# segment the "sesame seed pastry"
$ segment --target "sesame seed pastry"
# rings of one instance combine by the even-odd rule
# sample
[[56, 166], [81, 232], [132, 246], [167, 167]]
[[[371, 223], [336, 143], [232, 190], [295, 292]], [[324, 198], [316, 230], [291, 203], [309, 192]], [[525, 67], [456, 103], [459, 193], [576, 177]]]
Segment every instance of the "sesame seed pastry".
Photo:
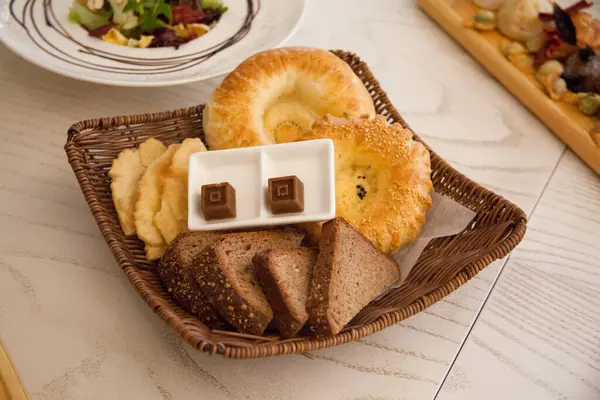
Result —
[[[430, 177], [431, 167], [429, 152], [423, 144], [412, 139], [412, 132], [396, 124], [388, 124], [384, 117], [350, 119], [327, 116], [323, 121], [315, 123], [313, 129], [303, 136], [304, 140], [327, 138], [334, 140], [335, 155], [336, 215], [345, 219], [354, 227], [385, 253], [392, 254], [417, 238], [425, 222], [425, 214], [432, 204], [430, 194], [433, 190], [433, 185]], [[305, 226], [313, 236], [320, 236], [320, 224], [311, 223]]]

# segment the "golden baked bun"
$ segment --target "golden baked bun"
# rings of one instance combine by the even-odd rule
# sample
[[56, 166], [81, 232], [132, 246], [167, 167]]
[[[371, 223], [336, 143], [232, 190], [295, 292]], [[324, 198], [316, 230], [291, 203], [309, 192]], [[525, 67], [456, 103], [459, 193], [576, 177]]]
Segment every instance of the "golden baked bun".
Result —
[[374, 116], [375, 112], [372, 100], [365, 86], [346, 63], [328, 51], [319, 49], [295, 47], [269, 50], [255, 54], [243, 62], [223, 80], [204, 109], [203, 126], [209, 148], [213, 150], [290, 142], [300, 140], [305, 132], [311, 129], [313, 123], [326, 115], [358, 117], [363, 115]]
[[[434, 189], [430, 178], [431, 168], [429, 152], [423, 144], [412, 139], [412, 132], [396, 124], [389, 125], [383, 115], [370, 119], [363, 118], [351, 121], [347, 119], [328, 117], [323, 121], [315, 123], [312, 131], [304, 135], [303, 140], [329, 138], [334, 140], [336, 193], [336, 214], [346, 220], [385, 253], [392, 254], [417, 238], [425, 222], [425, 213], [432, 206], [430, 194]], [[308, 224], [307, 228], [311, 234], [319, 236], [320, 232], [320, 224]]]

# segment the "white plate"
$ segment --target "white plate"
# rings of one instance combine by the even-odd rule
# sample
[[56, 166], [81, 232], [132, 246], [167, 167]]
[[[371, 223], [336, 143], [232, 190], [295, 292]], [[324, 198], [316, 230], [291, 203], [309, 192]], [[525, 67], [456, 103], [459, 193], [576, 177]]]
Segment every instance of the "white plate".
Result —
[[[217, 230], [291, 224], [306, 222], [330, 220], [335, 216], [334, 144], [329, 138], [307, 141], [254, 147], [196, 153], [190, 156], [188, 187], [188, 229], [193, 230]], [[268, 179], [296, 175], [304, 185], [304, 211], [300, 213], [280, 215], [272, 214], [267, 204]], [[213, 184], [228, 182], [235, 188], [237, 217], [232, 219], [206, 221], [201, 211], [201, 187], [206, 184]]]
[[[164, 86], [187, 83], [211, 78], [222, 75], [234, 69], [241, 61], [259, 51], [280, 46], [291, 36], [298, 26], [304, 10], [305, 0], [225, 0], [224, 3], [229, 9], [213, 29], [205, 35], [182, 46], [178, 49], [168, 48], [135, 49], [116, 45], [89, 36], [84, 28], [67, 20], [71, 0], [0, 0], [0, 40], [20, 56], [41, 67], [72, 78], [118, 86]], [[247, 33], [243, 26], [246, 20], [251, 20]], [[230, 40], [235, 41], [229, 48], [223, 45]], [[217, 49], [216, 53], [209, 57], [212, 49]], [[47, 14], [49, 24], [45, 23]]]

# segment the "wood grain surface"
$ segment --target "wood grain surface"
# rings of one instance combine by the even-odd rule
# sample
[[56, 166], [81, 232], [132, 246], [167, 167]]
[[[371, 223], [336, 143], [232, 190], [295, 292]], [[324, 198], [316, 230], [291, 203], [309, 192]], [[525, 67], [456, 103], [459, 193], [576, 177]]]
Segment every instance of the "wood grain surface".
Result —
[[528, 232], [521, 246], [512, 253], [496, 286], [476, 323], [438, 396], [439, 400], [466, 399], [522, 399], [600, 399], [600, 244], [600, 180], [569, 151], [560, 162], [529, 222]]
[[464, 27], [465, 23], [471, 20], [477, 9], [470, 0], [417, 0], [418, 4], [450, 35], [459, 43], [517, 98], [537, 116], [593, 169], [600, 175], [600, 139], [596, 144], [589, 132], [594, 126], [595, 120], [581, 113], [575, 106], [562, 102], [552, 101], [543, 91], [536, 82], [534, 77], [525, 75], [508, 61], [500, 51], [503, 45], [510, 41], [495, 31], [482, 33]]
[[[62, 148], [69, 124], [85, 118], [176, 109], [204, 102], [220, 79], [178, 87], [151, 89], [114, 88], [75, 81], [49, 73], [24, 61], [0, 45], [0, 297], [0, 333], [32, 400], [53, 399], [218, 399], [355, 399], [368, 400], [431, 399], [449, 370], [505, 260], [494, 263], [466, 285], [426, 311], [359, 342], [313, 353], [313, 359], [298, 356], [249, 361], [235, 361], [202, 355], [189, 348], [160, 321], [130, 287], [105, 244], [79, 190]], [[400, 112], [423, 139], [460, 171], [531, 213], [554, 172], [566, 146], [492, 78], [410, 0], [382, 0], [368, 7], [360, 0], [320, 2], [309, 0], [302, 26], [288, 44], [350, 49], [366, 60]], [[552, 250], [561, 256], [560, 246], [569, 248], [582, 240], [573, 231], [561, 228]], [[559, 206], [564, 209], [561, 221], [569, 223], [569, 212], [587, 214], [588, 204], [563, 197]], [[574, 157], [572, 161], [589, 186], [599, 180]], [[597, 202], [597, 194], [583, 185], [576, 190], [591, 203]], [[597, 240], [596, 225], [587, 225], [583, 217], [575, 223]], [[574, 276], [594, 261], [588, 258], [568, 270]], [[528, 256], [544, 265], [547, 259], [532, 253]], [[596, 334], [588, 334], [585, 344], [591, 347]], [[590, 247], [580, 251], [600, 255], [600, 250]], [[573, 295], [575, 304], [585, 303], [587, 298]], [[580, 318], [571, 311], [561, 318]]]

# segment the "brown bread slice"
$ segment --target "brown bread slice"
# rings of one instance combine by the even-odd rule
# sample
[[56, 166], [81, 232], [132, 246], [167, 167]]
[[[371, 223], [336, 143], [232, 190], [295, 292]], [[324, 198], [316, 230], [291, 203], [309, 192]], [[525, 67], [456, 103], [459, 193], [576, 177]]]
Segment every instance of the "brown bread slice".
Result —
[[253, 270], [252, 259], [259, 252], [273, 248], [287, 248], [299, 245], [305, 234], [299, 230], [272, 230], [257, 232], [235, 233], [226, 235], [209, 246], [193, 261], [196, 266], [194, 276], [206, 297], [227, 321], [241, 332], [257, 335], [261, 335], [273, 317], [273, 312], [257, 280]]
[[317, 257], [317, 249], [299, 248], [292, 248], [288, 249], [273, 249], [264, 251], [254, 256], [253, 261], [256, 275], [273, 310], [275, 321], [282, 337], [287, 338], [296, 336], [298, 332], [308, 320], [307, 304], [313, 270]]
[[201, 251], [223, 235], [216, 232], [189, 232], [178, 235], [169, 245], [157, 266], [157, 270], [164, 285], [181, 307], [188, 312], [196, 316], [205, 324], [213, 329], [221, 329], [227, 326], [226, 322], [206, 298], [194, 278], [192, 273], [193, 261]]
[[340, 332], [348, 322], [376, 297], [392, 284], [400, 279], [400, 270], [395, 261], [380, 251], [367, 239], [342, 218], [337, 218], [324, 224], [320, 241], [318, 259], [313, 274], [313, 279], [309, 301], [310, 324], [312, 329], [319, 335], [334, 335]]

